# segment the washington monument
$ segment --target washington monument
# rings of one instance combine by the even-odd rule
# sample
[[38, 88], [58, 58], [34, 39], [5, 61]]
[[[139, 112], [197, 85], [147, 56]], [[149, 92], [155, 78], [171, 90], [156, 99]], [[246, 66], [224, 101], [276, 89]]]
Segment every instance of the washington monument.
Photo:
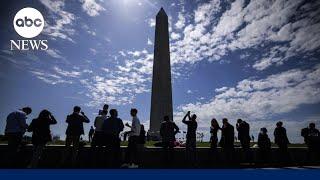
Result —
[[152, 84], [151, 106], [150, 121], [150, 129], [149, 131], [151, 134], [159, 137], [160, 126], [164, 116], [169, 116], [170, 120], [173, 120], [172, 96], [171, 73], [169, 42], [168, 21], [168, 17], [163, 8], [162, 7], [156, 16], [155, 36], [154, 45], [153, 75]]

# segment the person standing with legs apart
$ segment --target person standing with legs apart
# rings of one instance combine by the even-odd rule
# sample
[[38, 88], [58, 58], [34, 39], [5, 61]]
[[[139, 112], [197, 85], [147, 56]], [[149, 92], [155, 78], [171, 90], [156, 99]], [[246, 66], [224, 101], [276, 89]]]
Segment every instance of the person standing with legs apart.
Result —
[[111, 153], [111, 166], [114, 168], [119, 168], [120, 166], [120, 141], [121, 141], [119, 136], [120, 132], [122, 132], [124, 128], [124, 126], [123, 121], [119, 118], [118, 117], [118, 113], [116, 109], [111, 109], [110, 112], [111, 117], [108, 118], [104, 121], [103, 126], [103, 131], [105, 135], [107, 144], [110, 148]]
[[[190, 115], [190, 111], [188, 111], [186, 115], [184, 117], [182, 121], [183, 123], [187, 125], [187, 129], [186, 152], [186, 158], [188, 163], [193, 166], [196, 165], [196, 136], [197, 124], [196, 119], [197, 117], [194, 113], [191, 117]], [[186, 119], [188, 116], [188, 122]]]
[[47, 110], [42, 110], [39, 115], [38, 118], [32, 120], [31, 124], [28, 128], [28, 132], [32, 132], [33, 155], [31, 162], [29, 166], [30, 168], [34, 168], [38, 167], [38, 163], [41, 158], [42, 153], [45, 146], [47, 142], [52, 141], [52, 139], [50, 129], [50, 125], [57, 124], [57, 122], [53, 115]]
[[[66, 151], [70, 151], [69, 150], [72, 144], [73, 145], [72, 150], [72, 163], [74, 166], [78, 157], [79, 146], [80, 136], [84, 134], [83, 122], [84, 123], [89, 123], [90, 121], [88, 117], [86, 116], [84, 112], [82, 112], [80, 107], [79, 106], [75, 106], [73, 110], [73, 113], [67, 116], [66, 122], [68, 125], [66, 132]], [[68, 153], [65, 153], [63, 160], [63, 164], [66, 158]]]
[[18, 154], [20, 150], [21, 145], [23, 136], [25, 133], [28, 126], [26, 122], [27, 117], [32, 111], [33, 110], [29, 107], [25, 107], [21, 109], [13, 112], [8, 115], [6, 120], [5, 135], [7, 137], [8, 141], [9, 153], [7, 162], [9, 167], [17, 167], [19, 162]]
[[251, 161], [250, 154], [250, 139], [251, 141], [250, 134], [250, 128], [249, 124], [245, 121], [241, 120], [243, 119], [238, 119], [237, 121], [236, 128], [238, 132], [238, 139], [240, 140], [241, 146], [243, 150], [245, 157], [245, 161], [249, 162]]
[[179, 131], [179, 129], [177, 125], [172, 121], [170, 121], [169, 116], [164, 116], [164, 120], [161, 124], [160, 130], [160, 134], [162, 142], [162, 146], [164, 149], [164, 165], [167, 166], [171, 166], [174, 159], [174, 154], [173, 147], [174, 149], [175, 136]]
[[127, 127], [131, 128], [130, 133], [130, 135], [127, 150], [126, 148], [125, 164], [123, 164], [123, 167], [136, 168], [138, 168], [138, 150], [139, 138], [141, 129], [141, 125], [138, 116], [137, 118], [137, 113], [138, 113], [137, 109], [131, 109], [130, 114], [132, 117], [132, 122], [130, 126], [127, 122], [126, 125]]

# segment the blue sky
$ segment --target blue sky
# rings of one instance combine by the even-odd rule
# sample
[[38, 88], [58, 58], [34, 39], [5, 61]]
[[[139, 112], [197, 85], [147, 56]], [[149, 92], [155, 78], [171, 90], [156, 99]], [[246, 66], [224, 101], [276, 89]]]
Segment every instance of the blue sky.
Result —
[[[173, 82], [174, 119], [181, 128], [186, 129], [181, 123], [182, 115], [189, 110], [198, 115], [199, 126], [198, 131], [205, 133], [208, 140], [210, 119], [214, 117], [221, 121], [222, 117], [227, 117], [234, 124], [237, 118], [242, 118], [251, 124], [251, 133], [256, 136], [261, 127], [267, 127], [271, 138], [276, 121], [283, 121], [292, 142], [302, 142], [299, 130], [314, 121], [320, 127], [320, 37], [320, 2], [299, 0], [291, 1], [282, 0], [230, 1], [190, 1], [112, 0], [24, 1], [5, 1], [1, 7], [1, 25], [0, 78], [1, 90], [0, 113], [0, 133], [3, 133], [7, 114], [25, 105], [31, 106], [34, 110], [28, 121], [37, 116], [40, 110], [46, 108], [53, 112], [59, 123], [51, 128], [53, 133], [63, 137], [66, 128], [65, 117], [72, 112], [73, 105], [80, 105], [92, 121], [104, 103], [108, 103], [111, 107], [119, 110], [120, 118], [126, 121], [130, 119], [129, 110], [133, 107], [138, 108], [141, 121], [148, 127], [149, 123], [154, 31], [156, 14], [163, 6], [169, 17], [170, 46]], [[48, 51], [10, 51], [10, 39], [23, 39], [14, 30], [12, 23], [15, 13], [24, 7], [34, 7], [42, 13], [46, 22], [43, 33], [33, 39], [48, 39]], [[87, 132], [92, 123], [85, 126]]]

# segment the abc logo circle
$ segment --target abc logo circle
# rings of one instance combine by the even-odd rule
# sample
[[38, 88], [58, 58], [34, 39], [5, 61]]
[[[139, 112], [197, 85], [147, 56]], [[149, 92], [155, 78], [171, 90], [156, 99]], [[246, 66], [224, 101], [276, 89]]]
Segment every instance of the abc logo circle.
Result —
[[21, 36], [25, 38], [31, 38], [35, 37], [41, 33], [43, 29], [44, 25], [44, 19], [41, 13], [36, 9], [28, 7], [26, 7], [17, 12], [14, 18], [13, 24], [14, 26], [15, 31]]

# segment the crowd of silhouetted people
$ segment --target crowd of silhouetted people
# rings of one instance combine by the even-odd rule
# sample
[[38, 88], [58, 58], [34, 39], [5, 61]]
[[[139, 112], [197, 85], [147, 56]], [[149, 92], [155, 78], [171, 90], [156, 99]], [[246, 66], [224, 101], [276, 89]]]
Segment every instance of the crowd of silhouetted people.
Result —
[[[118, 113], [116, 109], [109, 109], [109, 105], [105, 104], [94, 121], [94, 128], [92, 125], [89, 132], [89, 141], [91, 144], [91, 157], [94, 162], [100, 161], [104, 154], [105, 146], [110, 154], [110, 161], [111, 167], [116, 168], [122, 167], [127, 168], [135, 168], [139, 167], [143, 147], [146, 141], [146, 132], [137, 115], [139, 110], [133, 108], [129, 111], [132, 118], [131, 123], [124, 124], [122, 120], [118, 117]], [[44, 148], [48, 142], [52, 141], [50, 126], [58, 122], [49, 110], [42, 110], [37, 118], [33, 119], [29, 125], [26, 122], [27, 117], [33, 110], [29, 107], [25, 107], [21, 109], [10, 113], [7, 117], [5, 132], [8, 142], [8, 146], [10, 154], [7, 158], [10, 166], [13, 167], [18, 160], [16, 156], [20, 149], [25, 131], [32, 132], [33, 155], [28, 167], [33, 168], [39, 167], [39, 161], [42, 157]], [[61, 168], [69, 160], [75, 168], [78, 160], [81, 137], [84, 133], [84, 127], [83, 123], [90, 123], [89, 119], [79, 106], [75, 106], [72, 113], [66, 117], [67, 128], [66, 131], [65, 150], [62, 156], [60, 164]], [[210, 152], [208, 159], [216, 159], [217, 146], [220, 146], [227, 162], [232, 162], [234, 158], [235, 131], [234, 126], [229, 123], [227, 118], [222, 118], [222, 127], [214, 117], [211, 121], [210, 132]], [[161, 141], [154, 145], [161, 146], [164, 150], [164, 164], [171, 165], [174, 159], [174, 149], [179, 143], [176, 139], [176, 134], [180, 132], [179, 128], [169, 116], [164, 116], [160, 128], [160, 132]], [[197, 153], [196, 149], [197, 143], [197, 130], [198, 126], [196, 114], [191, 114], [189, 110], [182, 119], [182, 123], [186, 125], [187, 129], [185, 147], [185, 159], [188, 164], [196, 167], [197, 163]], [[290, 162], [290, 157], [288, 150], [289, 140], [285, 129], [282, 122], [278, 121], [274, 130], [274, 141], [278, 148], [278, 159], [282, 162]], [[251, 163], [252, 155], [250, 142], [254, 136], [250, 136], [250, 124], [239, 118], [236, 124], [237, 138], [240, 142], [245, 159]], [[308, 148], [308, 153], [320, 153], [320, 134], [314, 123], [310, 123], [309, 127], [301, 129], [301, 134]], [[257, 143], [259, 156], [263, 163], [269, 161], [271, 150], [271, 142], [268, 136], [267, 130], [264, 126], [260, 130]], [[120, 136], [121, 131], [125, 142], [127, 137], [129, 137], [124, 160], [121, 159]], [[123, 132], [125, 126], [129, 127], [130, 131]], [[218, 138], [218, 131], [221, 131], [220, 141]]]

